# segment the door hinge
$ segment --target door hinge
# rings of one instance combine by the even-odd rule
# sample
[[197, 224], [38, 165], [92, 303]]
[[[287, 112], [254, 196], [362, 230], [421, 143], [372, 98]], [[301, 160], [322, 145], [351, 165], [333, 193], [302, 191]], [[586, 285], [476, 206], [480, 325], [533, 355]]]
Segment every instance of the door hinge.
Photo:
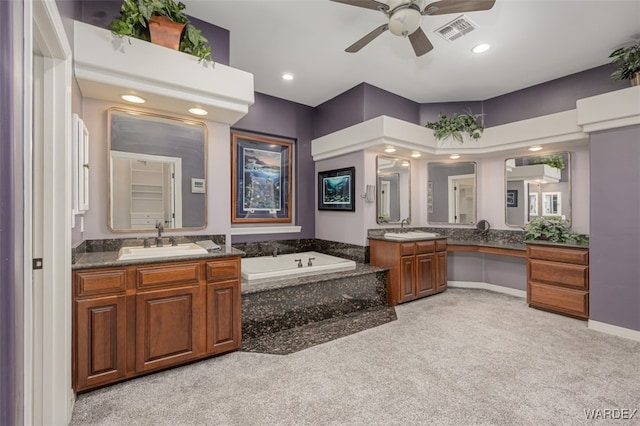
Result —
[[43, 269], [43, 259], [41, 258], [35, 258], [33, 259], [32, 268], [34, 270], [38, 270]]

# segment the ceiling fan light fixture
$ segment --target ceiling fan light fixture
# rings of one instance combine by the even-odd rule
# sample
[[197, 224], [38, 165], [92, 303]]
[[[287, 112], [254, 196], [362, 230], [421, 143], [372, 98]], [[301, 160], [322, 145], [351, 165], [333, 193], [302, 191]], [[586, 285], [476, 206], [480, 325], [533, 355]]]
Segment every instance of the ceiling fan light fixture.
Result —
[[413, 33], [420, 27], [421, 19], [421, 15], [420, 11], [410, 7], [404, 8], [397, 11], [390, 16], [389, 21], [389, 30], [394, 34], [400, 36], [406, 36]]

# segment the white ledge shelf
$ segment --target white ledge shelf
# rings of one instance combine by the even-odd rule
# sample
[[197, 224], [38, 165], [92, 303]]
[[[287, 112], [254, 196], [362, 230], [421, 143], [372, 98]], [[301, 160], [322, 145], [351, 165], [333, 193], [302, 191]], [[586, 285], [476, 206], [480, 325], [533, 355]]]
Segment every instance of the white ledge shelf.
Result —
[[334, 157], [365, 149], [379, 149], [387, 145], [406, 150], [436, 155], [444, 155], [452, 153], [483, 155], [498, 152], [526, 148], [534, 144], [562, 144], [566, 146], [573, 144], [586, 144], [589, 136], [577, 125], [576, 110], [562, 112], [506, 124], [485, 129], [480, 140], [461, 144], [453, 143], [449, 144], [436, 141], [432, 130], [425, 127], [387, 116], [380, 116], [335, 132], [312, 141], [312, 154], [315, 161]]
[[232, 125], [247, 114], [249, 106], [254, 103], [254, 83], [253, 74], [223, 65], [205, 61], [198, 62], [198, 57], [132, 38], [114, 36], [110, 31], [75, 20], [74, 27], [74, 65], [75, 75], [83, 96], [122, 103], [121, 94], [135, 94], [146, 99], [144, 106], [189, 117], [188, 109], [195, 106], [206, 109], [210, 114], [200, 118]]
[[578, 124], [582, 126], [585, 132], [591, 132], [611, 129], [640, 124], [640, 86], [636, 86], [582, 99], [577, 101], [577, 109], [578, 113], [577, 120]]

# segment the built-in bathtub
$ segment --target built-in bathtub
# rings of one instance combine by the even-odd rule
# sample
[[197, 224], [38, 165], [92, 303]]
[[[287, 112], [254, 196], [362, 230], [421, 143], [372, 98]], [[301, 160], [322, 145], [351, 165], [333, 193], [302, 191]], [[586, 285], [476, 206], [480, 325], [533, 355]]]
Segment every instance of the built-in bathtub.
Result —
[[[288, 277], [319, 274], [333, 272], [352, 270], [356, 268], [356, 262], [346, 259], [317, 252], [312, 251], [292, 254], [280, 254], [275, 257], [269, 256], [246, 258], [242, 258], [242, 275], [243, 281], [249, 282], [269, 278]], [[300, 262], [303, 267], [298, 267]], [[312, 266], [309, 266], [310, 259]]]

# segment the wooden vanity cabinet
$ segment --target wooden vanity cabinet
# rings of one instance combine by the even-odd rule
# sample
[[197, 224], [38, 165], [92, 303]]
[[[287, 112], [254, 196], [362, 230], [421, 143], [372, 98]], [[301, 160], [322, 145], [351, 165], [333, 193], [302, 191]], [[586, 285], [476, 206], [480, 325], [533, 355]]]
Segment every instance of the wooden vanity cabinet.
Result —
[[370, 262], [374, 265], [388, 268], [387, 302], [391, 306], [432, 295], [446, 290], [447, 274], [447, 264], [446, 239], [401, 242], [370, 239]]
[[74, 271], [73, 276], [73, 386], [75, 391], [83, 391], [149, 372], [237, 349], [241, 346], [240, 257], [207, 260]]
[[529, 306], [585, 320], [589, 318], [589, 252], [587, 248], [578, 248], [553, 245], [527, 244], [527, 301]]

